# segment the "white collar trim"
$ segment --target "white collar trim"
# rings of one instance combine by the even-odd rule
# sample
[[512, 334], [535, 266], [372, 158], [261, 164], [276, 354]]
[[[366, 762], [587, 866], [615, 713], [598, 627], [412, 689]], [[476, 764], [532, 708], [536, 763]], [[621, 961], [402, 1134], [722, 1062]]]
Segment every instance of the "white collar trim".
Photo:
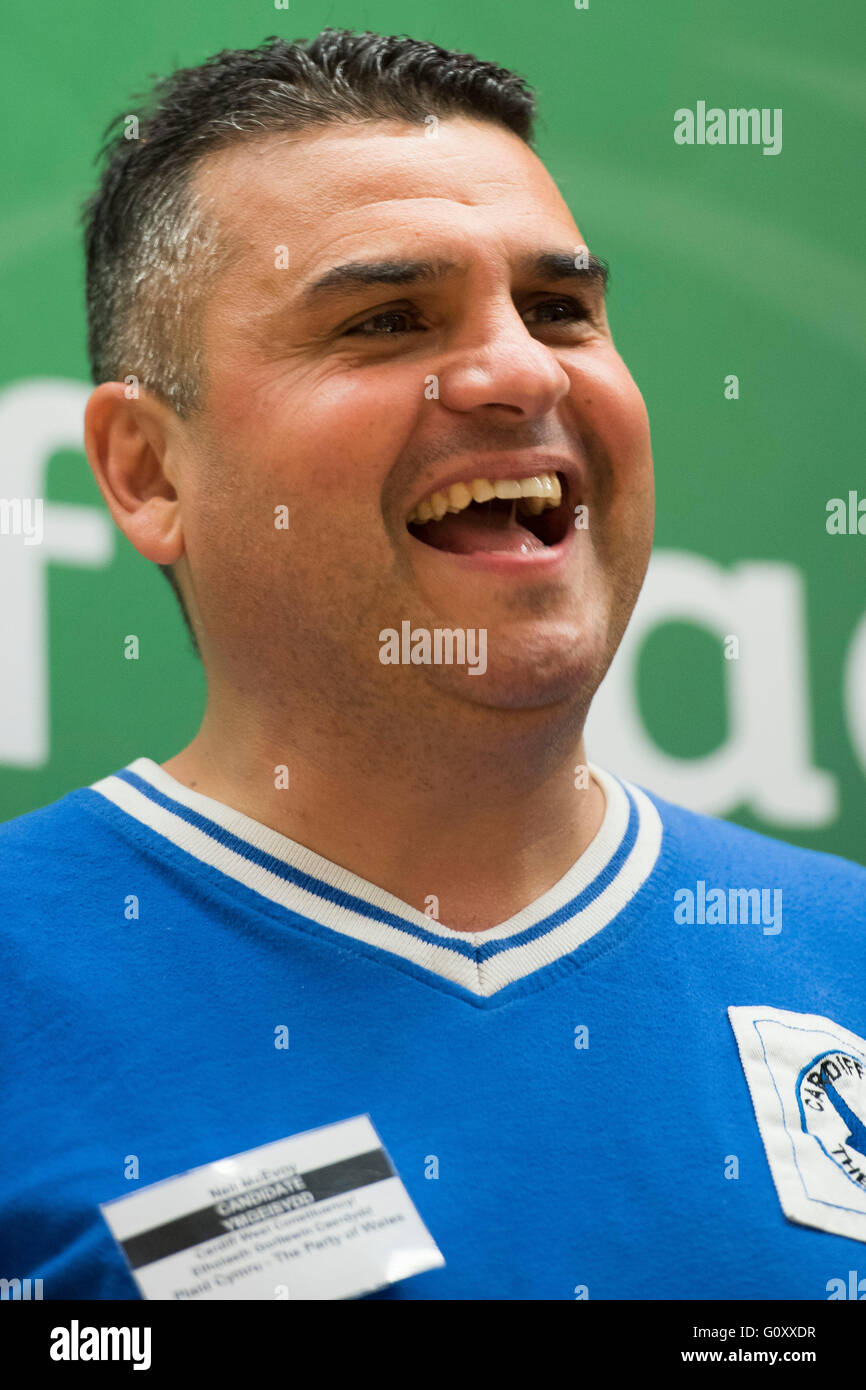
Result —
[[120, 771], [93, 784], [91, 789], [184, 851], [290, 911], [337, 932], [401, 957], [485, 998], [571, 952], [611, 922], [636, 893], [654, 868], [661, 844], [661, 823], [655, 807], [644, 793], [592, 764], [589, 770], [604, 792], [606, 805], [602, 824], [586, 851], [551, 889], [505, 922], [480, 932], [460, 932], [449, 928], [346, 869], [218, 801], [186, 788], [153, 760], [142, 756]]

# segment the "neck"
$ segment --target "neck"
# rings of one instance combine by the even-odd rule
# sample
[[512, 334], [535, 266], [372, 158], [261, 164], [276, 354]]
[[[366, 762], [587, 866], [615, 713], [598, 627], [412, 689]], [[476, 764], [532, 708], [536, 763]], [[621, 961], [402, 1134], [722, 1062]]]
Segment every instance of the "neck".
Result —
[[[586, 766], [581, 724], [573, 715], [554, 724], [546, 711], [491, 712], [489, 738], [451, 736], [425, 753], [405, 731], [394, 728], [388, 745], [361, 737], [357, 726], [324, 728], [320, 712], [314, 722], [290, 718], [288, 735], [276, 733], [259, 714], [225, 719], [209, 704], [200, 731], [188, 747], [162, 765], [177, 781], [274, 829], [454, 929], [480, 932], [508, 919], [552, 887], [591, 843], [604, 817], [604, 794], [594, 780], [575, 771]], [[288, 788], [281, 785], [280, 768], [288, 768]]]

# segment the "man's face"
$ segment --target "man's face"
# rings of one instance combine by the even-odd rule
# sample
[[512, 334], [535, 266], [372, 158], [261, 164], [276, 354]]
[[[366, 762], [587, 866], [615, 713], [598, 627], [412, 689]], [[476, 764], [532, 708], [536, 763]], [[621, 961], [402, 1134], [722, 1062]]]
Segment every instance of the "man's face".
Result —
[[[207, 637], [204, 660], [239, 692], [294, 696], [396, 717], [454, 720], [480, 706], [513, 709], [589, 700], [616, 649], [642, 582], [651, 546], [653, 494], [649, 432], [644, 403], [609, 335], [600, 280], [579, 272], [583, 239], [546, 169], [521, 140], [494, 125], [461, 118], [443, 121], [433, 139], [420, 127], [391, 122], [274, 136], [219, 152], [202, 165], [196, 179], [238, 250], [210, 291], [202, 330], [207, 376], [203, 415], [190, 431], [195, 461], [180, 490], [185, 548]], [[380, 633], [408, 621], [413, 629], [485, 629], [488, 670], [474, 676], [467, 665], [383, 665]], [[534, 476], [559, 506], [504, 499], [478, 503], [422, 524], [408, 522], [418, 505], [443, 490], [453, 506], [467, 500], [450, 485], [488, 480], [507, 493]], [[288, 530], [273, 524], [279, 507], [288, 507]]]

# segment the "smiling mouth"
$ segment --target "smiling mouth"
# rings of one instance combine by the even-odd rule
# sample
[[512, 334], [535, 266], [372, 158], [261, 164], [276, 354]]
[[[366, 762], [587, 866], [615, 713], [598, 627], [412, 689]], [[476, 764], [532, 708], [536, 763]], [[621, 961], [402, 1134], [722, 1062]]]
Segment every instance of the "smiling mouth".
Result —
[[411, 536], [438, 550], [457, 554], [486, 553], [527, 554], [542, 551], [561, 542], [568, 532], [569, 512], [566, 481], [560, 473], [547, 473], [519, 479], [475, 479], [470, 482], [454, 484], [425, 498], [409, 514], [406, 524]]

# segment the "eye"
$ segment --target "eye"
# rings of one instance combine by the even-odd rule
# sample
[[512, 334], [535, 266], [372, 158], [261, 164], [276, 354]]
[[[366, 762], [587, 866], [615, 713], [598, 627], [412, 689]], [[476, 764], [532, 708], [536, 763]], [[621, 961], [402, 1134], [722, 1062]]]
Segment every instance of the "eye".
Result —
[[420, 325], [417, 313], [410, 309], [390, 309], [376, 314], [347, 330], [345, 335], [375, 336], [395, 335], [406, 332], [417, 331]]
[[[567, 297], [542, 301], [530, 308], [524, 316], [527, 321], [548, 325], [567, 324], [589, 320], [589, 314], [585, 306], [578, 301]], [[539, 318], [532, 320], [532, 314], [540, 314]]]
[[[395, 337], [414, 332], [425, 331], [418, 311], [411, 306], [404, 308], [392, 308], [380, 311], [359, 323], [345, 330], [344, 336]], [[529, 308], [524, 315], [525, 321], [532, 326], [563, 326], [589, 321], [590, 315], [586, 306], [579, 301], [566, 296], [539, 302]]]

